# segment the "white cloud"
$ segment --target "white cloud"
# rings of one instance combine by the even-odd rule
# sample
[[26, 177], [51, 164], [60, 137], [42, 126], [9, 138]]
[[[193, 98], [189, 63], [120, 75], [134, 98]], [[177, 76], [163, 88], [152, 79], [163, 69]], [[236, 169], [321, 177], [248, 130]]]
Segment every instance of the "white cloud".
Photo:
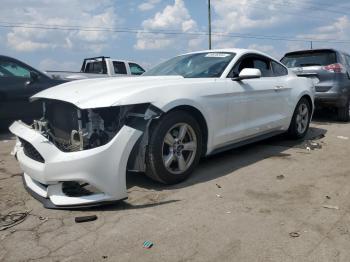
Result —
[[313, 30], [315, 33], [306, 34], [302, 34], [298, 35], [298, 38], [307, 39], [311, 39], [324, 40], [328, 39], [337, 40], [348, 39], [348, 35], [350, 34], [350, 21], [348, 17], [347, 16], [343, 16], [338, 18], [337, 17], [336, 21], [331, 23], [331, 24], [319, 27]]
[[[213, 25], [213, 31], [225, 34], [253, 32], [254, 31], [267, 28], [273, 28], [279, 26], [292, 18], [291, 14], [286, 13], [286, 3], [282, 0], [270, 1], [266, 4], [265, 1], [253, 0], [213, 0], [212, 5], [214, 13], [212, 25]], [[221, 36], [217, 36], [213, 38], [213, 43], [214, 47], [227, 46], [230, 42], [227, 37]], [[293, 10], [301, 10], [305, 4], [301, 1], [293, 2]], [[231, 42], [236, 43], [238, 38], [234, 38]]]
[[79, 71], [80, 69], [81, 64], [80, 64], [76, 62], [65, 61], [63, 62], [52, 59], [45, 59], [41, 61], [40, 62], [38, 68], [41, 70], [45, 71], [46, 70], [58, 70], [75, 71]]
[[148, 0], [144, 2], [138, 6], [138, 9], [141, 11], [148, 11], [154, 9], [155, 5], [159, 3], [161, 1], [159, 0]]
[[256, 9], [258, 1], [256, 0], [252, 1], [246, 0], [217, 0], [213, 2], [213, 7], [215, 12], [219, 17], [213, 21], [213, 27], [221, 31], [228, 32], [233, 32], [242, 31], [242, 29], [251, 28], [260, 28], [270, 26], [274, 24], [278, 21], [276, 16], [266, 15], [262, 15], [269, 11], [268, 5], [263, 9]]
[[272, 45], [266, 45], [252, 44], [248, 46], [248, 49], [251, 49], [260, 51], [270, 55], [275, 58], [278, 59], [283, 55], [280, 49], [275, 49], [277, 48]]
[[[186, 7], [183, 0], [175, 0], [173, 5], [169, 5], [164, 8], [161, 12], [157, 12], [154, 17], [143, 21], [142, 26], [144, 31], [176, 30], [184, 33], [196, 31], [197, 29], [197, 23], [193, 20]], [[180, 37], [185, 40], [187, 47], [191, 49], [196, 45], [200, 44], [201, 41], [195, 36], [190, 36], [186, 37], [173, 35], [149, 33], [145, 34], [146, 33], [139, 32], [137, 35], [137, 41], [134, 47], [136, 49], [142, 50], [151, 49], [162, 49], [166, 48], [170, 46], [181, 46], [184, 40], [180, 40]]]
[[[116, 35], [109, 32], [103, 31], [89, 31], [79, 30], [80, 27], [105, 27], [109, 28], [114, 27], [118, 24], [120, 20], [116, 13], [112, 0], [103, 0], [99, 1], [89, 0], [84, 1], [72, 0], [51, 1], [43, 0], [39, 0], [35, 1], [31, 0], [20, 0], [15, 3], [8, 0], [4, 0], [3, 7], [0, 11], [0, 17], [4, 17], [8, 21], [14, 23], [24, 23], [27, 27], [19, 27], [13, 28], [8, 32], [6, 37], [8, 46], [17, 51], [33, 51], [45, 49], [50, 50], [59, 49], [88, 50], [98, 54], [104, 48], [109, 39], [113, 39]], [[67, 27], [71, 26], [78, 27], [78, 30], [49, 30], [34, 28], [38, 25], [45, 27]], [[10, 11], [12, 17], [7, 17]]]

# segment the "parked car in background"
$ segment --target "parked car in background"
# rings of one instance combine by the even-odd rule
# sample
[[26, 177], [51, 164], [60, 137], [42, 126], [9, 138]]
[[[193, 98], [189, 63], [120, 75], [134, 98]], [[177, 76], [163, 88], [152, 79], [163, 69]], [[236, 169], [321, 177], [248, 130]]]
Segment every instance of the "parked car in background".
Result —
[[112, 77], [135, 76], [142, 75], [145, 71], [140, 65], [134, 62], [122, 60], [112, 59], [108, 57], [100, 56], [102, 57], [98, 57], [88, 58], [84, 59], [80, 72], [62, 71], [46, 71], [46, 73], [56, 79], [65, 79], [72, 80], [92, 78]]
[[[287, 133], [292, 138], [299, 139], [304, 137], [308, 130], [313, 111], [314, 87], [310, 79], [298, 77], [279, 62], [269, 56], [257, 51], [238, 49], [225, 49], [195, 52], [175, 57], [155, 67], [138, 78], [93, 79], [70, 82], [36, 94], [32, 99], [42, 101], [44, 107], [42, 118], [36, 122], [33, 128], [16, 121], [10, 128], [11, 132], [17, 136], [21, 142], [14, 151], [24, 173], [24, 179], [27, 189], [48, 207], [55, 208], [94, 205], [127, 198], [126, 182], [126, 170], [144, 172], [151, 178], [161, 183], [172, 184], [181, 182], [191, 174], [198, 163], [200, 158], [282, 133]], [[81, 187], [81, 194], [72, 194], [68, 188], [73, 185], [75, 189]]]
[[316, 49], [314, 50], [307, 50], [287, 53], [280, 61], [289, 68], [290, 68], [299, 76], [310, 78], [314, 80], [316, 89], [315, 102], [316, 106], [321, 107], [328, 106], [337, 108], [338, 119], [341, 121], [349, 121], [350, 119], [350, 55], [340, 51], [332, 49]]
[[30, 123], [33, 119], [41, 116], [42, 110], [42, 106], [39, 102], [29, 103], [29, 97], [30, 97], [39, 92], [50, 87], [63, 83], [66, 81], [52, 79], [49, 76], [18, 60], [7, 56], [0, 56], [0, 128], [3, 129], [8, 127], [10, 123], [16, 120], [21, 120]]

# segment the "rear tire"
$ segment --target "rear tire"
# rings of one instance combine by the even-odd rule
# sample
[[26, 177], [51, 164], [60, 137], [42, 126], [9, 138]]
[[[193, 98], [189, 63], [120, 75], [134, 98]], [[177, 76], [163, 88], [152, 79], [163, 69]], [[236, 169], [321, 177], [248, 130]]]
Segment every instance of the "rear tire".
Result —
[[160, 118], [152, 127], [148, 148], [146, 154], [146, 175], [155, 180], [164, 184], [175, 184], [181, 182], [189, 177], [198, 163], [202, 152], [202, 135], [199, 124], [193, 116], [182, 110], [177, 110], [169, 113]]
[[292, 118], [290, 126], [288, 130], [288, 136], [293, 139], [299, 139], [304, 138], [308, 130], [311, 118], [311, 106], [308, 100], [304, 97], [302, 98], [301, 98], [296, 107]]
[[345, 106], [343, 107], [338, 108], [338, 119], [339, 121], [348, 122], [350, 119], [350, 100], [349, 98]]

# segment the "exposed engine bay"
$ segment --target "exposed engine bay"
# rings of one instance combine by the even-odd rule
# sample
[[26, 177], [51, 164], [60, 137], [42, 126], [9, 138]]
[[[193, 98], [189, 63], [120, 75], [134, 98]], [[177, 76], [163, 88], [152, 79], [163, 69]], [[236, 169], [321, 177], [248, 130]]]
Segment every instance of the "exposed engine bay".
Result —
[[54, 100], [43, 100], [43, 117], [39, 120], [34, 120], [33, 125], [34, 129], [40, 132], [59, 149], [64, 152], [73, 152], [95, 148], [107, 144], [118, 132], [124, 125], [128, 125], [140, 130], [144, 131], [149, 120], [157, 117], [162, 113], [159, 109], [149, 104], [141, 104], [89, 109], [80, 109], [70, 103]]

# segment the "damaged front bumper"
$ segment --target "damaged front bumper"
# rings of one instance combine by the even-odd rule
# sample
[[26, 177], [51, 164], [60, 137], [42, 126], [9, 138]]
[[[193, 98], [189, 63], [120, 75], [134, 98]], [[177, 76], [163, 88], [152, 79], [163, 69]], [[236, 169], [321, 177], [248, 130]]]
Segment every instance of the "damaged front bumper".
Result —
[[[23, 179], [26, 187], [31, 194], [48, 208], [70, 208], [86, 206], [92, 206], [111, 202], [127, 198], [126, 181], [126, 174], [128, 159], [131, 152], [134, 146], [143, 133], [143, 131], [124, 125], [114, 137], [106, 144], [92, 149], [73, 152], [64, 152], [60, 150], [50, 141], [39, 132], [21, 122], [14, 122], [10, 127], [10, 131], [18, 137], [21, 142], [16, 144], [15, 152], [18, 161], [24, 173]], [[83, 184], [87, 184], [96, 189], [93, 193], [75, 195], [65, 193], [64, 184], [70, 182]]]

